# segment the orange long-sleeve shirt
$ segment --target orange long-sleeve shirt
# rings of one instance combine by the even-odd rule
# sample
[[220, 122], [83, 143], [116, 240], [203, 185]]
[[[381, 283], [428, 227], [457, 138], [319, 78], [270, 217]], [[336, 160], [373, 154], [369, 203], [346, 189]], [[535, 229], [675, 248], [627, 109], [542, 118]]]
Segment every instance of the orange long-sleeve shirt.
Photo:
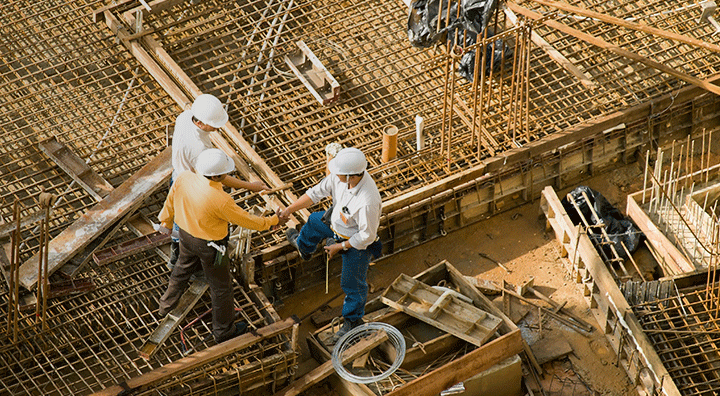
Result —
[[221, 183], [212, 181], [205, 177], [186, 170], [179, 175], [173, 183], [162, 209], [158, 217], [162, 226], [171, 229], [174, 221], [182, 229], [197, 238], [208, 240], [221, 240], [228, 234], [228, 222], [242, 227], [254, 230], [266, 230], [279, 222], [277, 216], [262, 217], [251, 215], [237, 205], [229, 194], [223, 191]]

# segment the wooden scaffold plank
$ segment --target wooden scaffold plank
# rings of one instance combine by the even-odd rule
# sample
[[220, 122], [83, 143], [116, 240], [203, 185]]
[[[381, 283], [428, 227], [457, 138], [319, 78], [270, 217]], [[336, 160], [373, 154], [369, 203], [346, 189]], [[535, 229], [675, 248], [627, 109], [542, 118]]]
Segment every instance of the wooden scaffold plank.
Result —
[[160, 324], [139, 349], [139, 355], [145, 359], [149, 359], [168, 338], [179, 324], [187, 315], [210, 286], [205, 280], [195, 280], [183, 294], [175, 307], [163, 319]]

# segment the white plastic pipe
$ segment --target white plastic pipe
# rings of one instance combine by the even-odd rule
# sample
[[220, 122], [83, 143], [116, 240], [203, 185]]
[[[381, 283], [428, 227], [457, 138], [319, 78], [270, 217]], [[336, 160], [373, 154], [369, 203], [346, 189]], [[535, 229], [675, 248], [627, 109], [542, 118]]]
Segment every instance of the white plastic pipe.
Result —
[[416, 150], [419, 151], [423, 150], [425, 145], [424, 138], [423, 130], [424, 126], [424, 120], [422, 116], [416, 115], [415, 119], [416, 129]]

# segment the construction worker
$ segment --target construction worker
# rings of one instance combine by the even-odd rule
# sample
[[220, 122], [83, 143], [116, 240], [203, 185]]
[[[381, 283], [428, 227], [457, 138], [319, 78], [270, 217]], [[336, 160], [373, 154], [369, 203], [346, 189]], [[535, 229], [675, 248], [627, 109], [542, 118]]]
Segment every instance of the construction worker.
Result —
[[[214, 147], [210, 139], [210, 133], [224, 126], [228, 120], [228, 115], [219, 99], [209, 94], [202, 94], [195, 99], [190, 109], [183, 112], [176, 118], [172, 142], [172, 162], [173, 170], [171, 184], [183, 171], [193, 171], [198, 157], [203, 151]], [[268, 189], [264, 182], [250, 182], [244, 181], [230, 175], [228, 175], [223, 179], [222, 184], [228, 187], [238, 189], [247, 189], [255, 192]], [[171, 249], [170, 269], [175, 264], [179, 247], [177, 239], [174, 237]]]
[[333, 345], [347, 332], [363, 323], [362, 319], [368, 291], [367, 270], [372, 257], [379, 257], [381, 253], [381, 244], [376, 235], [380, 220], [382, 202], [377, 186], [367, 171], [367, 162], [363, 153], [356, 148], [344, 148], [327, 164], [331, 174], [327, 176], [279, 214], [281, 221], [286, 221], [292, 213], [318, 202], [325, 197], [332, 196], [333, 206], [325, 212], [315, 212], [310, 215], [307, 222], [299, 232], [294, 228], [289, 228], [285, 233], [290, 244], [298, 250], [302, 259], [309, 259], [321, 241], [327, 239], [324, 249], [331, 259], [337, 253], [342, 254], [341, 288], [345, 294], [342, 311], [343, 324], [330, 341]]
[[200, 154], [195, 165], [195, 172], [186, 171], [178, 175], [171, 188], [159, 216], [160, 224], [158, 228], [161, 233], [169, 234], [174, 222], [179, 226], [180, 247], [178, 260], [172, 271], [167, 290], [160, 300], [159, 316], [164, 316], [171, 311], [188, 286], [191, 275], [201, 267], [211, 290], [213, 335], [217, 344], [242, 333], [245, 324], [241, 322], [234, 326], [233, 287], [225, 252], [227, 248], [229, 223], [253, 230], [266, 230], [279, 223], [278, 216], [262, 217], [251, 215], [237, 205], [229, 194], [223, 191], [222, 181], [235, 169], [234, 163], [225, 153], [218, 149], [207, 149]]

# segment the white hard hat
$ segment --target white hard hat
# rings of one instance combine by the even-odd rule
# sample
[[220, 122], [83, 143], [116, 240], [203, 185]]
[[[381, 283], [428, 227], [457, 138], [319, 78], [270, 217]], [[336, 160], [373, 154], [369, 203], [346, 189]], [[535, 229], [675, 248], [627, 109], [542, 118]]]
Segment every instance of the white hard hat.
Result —
[[196, 98], [192, 105], [191, 110], [193, 116], [200, 121], [215, 128], [222, 128], [228, 120], [228, 115], [219, 99], [212, 95], [208, 94], [202, 94]]
[[217, 176], [226, 174], [232, 172], [235, 168], [234, 162], [221, 150], [213, 148], [205, 150], [198, 156], [195, 168], [198, 174], [206, 176]]
[[345, 148], [339, 151], [335, 157], [328, 163], [328, 168], [331, 173], [338, 175], [351, 175], [362, 174], [367, 167], [367, 162], [364, 154], [359, 149], [351, 147], [352, 148]]

